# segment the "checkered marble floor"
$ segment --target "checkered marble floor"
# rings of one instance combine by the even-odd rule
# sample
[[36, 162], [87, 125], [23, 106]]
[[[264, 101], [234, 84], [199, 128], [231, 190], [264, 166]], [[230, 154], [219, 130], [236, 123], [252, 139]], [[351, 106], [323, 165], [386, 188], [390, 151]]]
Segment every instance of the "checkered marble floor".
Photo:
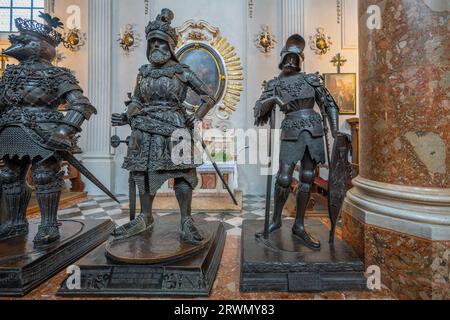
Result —
[[[126, 205], [129, 201], [127, 196], [118, 196], [118, 200], [122, 203], [120, 205], [104, 195], [99, 197], [91, 197], [85, 202], [80, 203], [70, 208], [61, 210], [58, 213], [59, 219], [76, 219], [80, 220], [91, 219], [104, 219], [108, 218], [113, 220], [118, 225], [122, 225], [129, 222], [129, 214], [127, 210], [122, 210], [121, 205]], [[222, 221], [229, 235], [241, 235], [241, 227], [244, 220], [264, 220], [265, 209], [265, 196], [248, 195], [243, 198], [243, 209], [241, 213], [206, 213], [202, 212], [193, 214], [194, 219], [204, 219], [207, 221]], [[179, 214], [179, 212], [165, 212], [163, 213], [154, 213], [159, 216], [163, 216], [173, 214]]]

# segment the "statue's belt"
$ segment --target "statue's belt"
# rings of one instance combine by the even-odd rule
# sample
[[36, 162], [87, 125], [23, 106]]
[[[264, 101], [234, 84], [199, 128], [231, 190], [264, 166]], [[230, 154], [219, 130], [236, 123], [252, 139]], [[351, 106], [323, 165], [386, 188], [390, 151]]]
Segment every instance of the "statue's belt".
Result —
[[0, 126], [4, 125], [19, 124], [28, 124], [27, 126], [32, 127], [34, 123], [64, 123], [64, 116], [61, 112], [57, 111], [42, 112], [42, 113], [27, 112], [23, 110], [15, 110], [12, 112], [8, 112], [3, 114], [0, 118]]
[[140, 115], [134, 117], [131, 121], [131, 126], [133, 130], [139, 130], [153, 134], [156, 134], [171, 137], [174, 131], [180, 129], [184, 129], [184, 127], [171, 123], [164, 119], [159, 119], [156, 117], [147, 117]]
[[141, 111], [142, 114], [148, 114], [160, 112], [175, 111], [182, 111], [182, 106], [181, 106], [177, 103], [152, 103], [150, 104], [145, 104]]
[[323, 122], [322, 117], [311, 109], [311, 111], [301, 110], [306, 112], [297, 112], [293, 114], [288, 114], [282, 123], [281, 127], [282, 131], [282, 140], [296, 140], [301, 132], [305, 130], [310, 132], [313, 137], [319, 137], [324, 136], [324, 129], [322, 124]]

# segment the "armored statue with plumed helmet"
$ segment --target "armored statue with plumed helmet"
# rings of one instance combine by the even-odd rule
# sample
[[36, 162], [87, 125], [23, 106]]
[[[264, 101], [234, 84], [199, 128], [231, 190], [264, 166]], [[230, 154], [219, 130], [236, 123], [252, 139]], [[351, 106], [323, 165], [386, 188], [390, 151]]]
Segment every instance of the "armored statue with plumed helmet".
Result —
[[[334, 138], [338, 135], [338, 117], [339, 109], [333, 98], [324, 85], [322, 77], [317, 74], [307, 74], [301, 72], [301, 64], [304, 58], [303, 51], [305, 47], [305, 40], [299, 35], [292, 35], [287, 41], [281, 53], [281, 60], [279, 66], [281, 73], [278, 77], [264, 83], [263, 92], [255, 107], [255, 125], [260, 126], [266, 124], [269, 120], [274, 109], [278, 105], [285, 116], [281, 126], [280, 165], [275, 187], [273, 222], [268, 227], [270, 233], [282, 228], [282, 211], [290, 193], [290, 189], [294, 171], [298, 162], [301, 162], [300, 176], [297, 197], [297, 214], [293, 230], [294, 235], [306, 246], [314, 250], [320, 250], [320, 242], [316, 240], [305, 229], [305, 215], [311, 192], [317, 166], [326, 163], [326, 151], [324, 140], [327, 130], [326, 119], [328, 121]], [[314, 109], [316, 102], [321, 110], [321, 114], [317, 113]]]
[[[177, 143], [173, 141], [172, 134], [178, 130], [192, 129], [197, 121], [203, 119], [215, 103], [213, 96], [209, 89], [188, 66], [180, 63], [174, 51], [178, 42], [178, 36], [175, 29], [170, 25], [175, 16], [172, 11], [164, 8], [154, 21], [150, 21], [146, 28], [147, 50], [147, 57], [150, 64], [143, 65], [139, 70], [134, 91], [124, 113], [112, 115], [112, 126], [119, 126], [130, 125], [132, 133], [128, 143], [128, 152], [122, 167], [130, 172], [130, 183], [137, 185], [142, 211], [140, 215], [129, 223], [116, 229], [114, 233], [115, 240], [121, 240], [150, 231], [154, 225], [154, 219], [152, 215], [152, 205], [158, 190], [168, 179], [174, 179], [174, 190], [180, 206], [181, 216], [181, 241], [195, 245], [201, 242], [204, 238], [191, 217], [192, 192], [198, 182], [196, 168], [200, 165], [194, 161], [179, 163], [174, 163], [172, 156], [172, 151]], [[202, 102], [198, 109], [190, 114], [183, 103], [187, 98], [188, 89], [192, 89], [201, 98]]]
[[[74, 75], [67, 69], [51, 65], [56, 53], [56, 48], [62, 41], [62, 35], [56, 30], [63, 25], [58, 19], [47, 14], [41, 13], [42, 23], [33, 20], [18, 18], [14, 22], [20, 34], [9, 35], [11, 46], [3, 52], [20, 62], [16, 65], [8, 65], [0, 83], [0, 157], [6, 165], [0, 172], [0, 182], [3, 194], [3, 206], [6, 212], [6, 220], [0, 227], [0, 240], [17, 237], [28, 233], [28, 225], [26, 211], [31, 195], [31, 190], [26, 181], [27, 172], [31, 168], [33, 180], [36, 187], [36, 195], [41, 213], [41, 223], [34, 240], [35, 247], [39, 247], [51, 244], [60, 238], [57, 216], [58, 205], [64, 182], [60, 154], [72, 155], [81, 151], [77, 144], [78, 135], [81, 131], [81, 124], [97, 111], [84, 95]], [[66, 115], [58, 110], [62, 103], [66, 105]]]

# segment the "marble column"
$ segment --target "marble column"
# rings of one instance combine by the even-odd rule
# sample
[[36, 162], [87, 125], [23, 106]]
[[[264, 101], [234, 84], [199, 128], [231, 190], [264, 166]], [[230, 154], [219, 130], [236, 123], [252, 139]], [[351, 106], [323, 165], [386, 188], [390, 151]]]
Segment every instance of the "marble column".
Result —
[[450, 299], [449, 267], [450, 245], [450, 119], [449, 86], [450, 80], [448, 22], [448, 5], [446, 0], [359, 0], [360, 95], [361, 120], [360, 129], [360, 174], [354, 181], [354, 187], [347, 195], [343, 211], [344, 237], [364, 259], [367, 266], [376, 265], [380, 267], [382, 282], [392, 289], [400, 298], [413, 299]]
[[[89, 33], [88, 37], [89, 57], [89, 76], [88, 95], [92, 103], [97, 109], [98, 113], [89, 120], [85, 134], [86, 140], [83, 157], [83, 161], [87, 168], [91, 170], [108, 188], [112, 189], [113, 181], [112, 177], [113, 167], [113, 158], [110, 147], [111, 127], [110, 122], [112, 110], [111, 107], [112, 85], [111, 77], [112, 61], [111, 53], [112, 49], [112, 0], [97, 0], [93, 1], [89, 1]], [[86, 181], [86, 186], [85, 190], [91, 195], [104, 194], [88, 181]]]
[[301, 35], [306, 38], [304, 34], [304, 0], [281, 0], [282, 20], [282, 27], [283, 45], [290, 35], [297, 33]]

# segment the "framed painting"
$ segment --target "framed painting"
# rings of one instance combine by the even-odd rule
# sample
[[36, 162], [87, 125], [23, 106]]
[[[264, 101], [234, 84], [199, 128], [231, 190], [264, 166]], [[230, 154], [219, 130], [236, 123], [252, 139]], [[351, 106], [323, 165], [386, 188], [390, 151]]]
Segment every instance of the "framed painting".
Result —
[[357, 111], [357, 98], [356, 73], [330, 73], [328, 74], [324, 74], [325, 84], [326, 87], [330, 92], [334, 98], [340, 109], [340, 115], [356, 115]]
[[[177, 56], [180, 62], [189, 66], [194, 73], [207, 85], [214, 94], [217, 102], [222, 98], [226, 85], [225, 66], [221, 58], [212, 47], [205, 43], [190, 43], [181, 48], [177, 53]], [[201, 102], [199, 97], [190, 90], [189, 90], [186, 103], [191, 106], [198, 106]]]

